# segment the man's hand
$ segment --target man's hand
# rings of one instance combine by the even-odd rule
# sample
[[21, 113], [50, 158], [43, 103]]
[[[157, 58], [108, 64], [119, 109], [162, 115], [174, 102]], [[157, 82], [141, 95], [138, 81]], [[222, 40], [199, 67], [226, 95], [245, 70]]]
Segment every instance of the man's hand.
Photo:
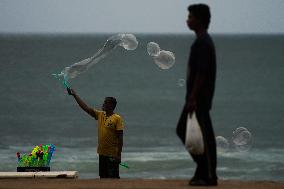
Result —
[[186, 108], [190, 115], [190, 119], [191, 118], [194, 111], [196, 111], [197, 105], [195, 98], [189, 98], [189, 99], [186, 105]]
[[120, 163], [121, 163], [121, 154], [119, 154], [119, 155], [113, 158], [115, 162]]
[[113, 157], [110, 157], [110, 161], [120, 164], [121, 162], [121, 156], [117, 156]]
[[68, 87], [67, 86], [67, 90], [68, 94], [74, 96], [75, 92], [74, 90]]

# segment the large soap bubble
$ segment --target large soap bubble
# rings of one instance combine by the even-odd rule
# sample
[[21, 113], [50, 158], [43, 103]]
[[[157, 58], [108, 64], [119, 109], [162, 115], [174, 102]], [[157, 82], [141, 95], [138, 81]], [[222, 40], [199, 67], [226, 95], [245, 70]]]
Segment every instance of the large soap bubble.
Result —
[[72, 79], [76, 77], [80, 74], [88, 70], [90, 67], [99, 62], [109, 54], [118, 46], [122, 46], [124, 49], [129, 50], [134, 50], [138, 47], [138, 42], [133, 34], [116, 34], [118, 35], [114, 35], [109, 38], [108, 38], [103, 47], [96, 52], [93, 56], [75, 63], [63, 69], [60, 74], [53, 74], [56, 78], [61, 79], [62, 77], [64, 82], [63, 82], [65, 86], [69, 86], [68, 85], [67, 83], [69, 79]]
[[153, 57], [154, 61], [159, 68], [164, 69], [168, 69], [172, 67], [174, 65], [175, 61], [175, 55], [171, 51], [161, 50], [158, 44], [154, 42], [149, 42], [147, 45], [147, 51], [149, 55]]
[[175, 57], [173, 53], [169, 51], [161, 50], [163, 51], [160, 51], [159, 55], [154, 57], [154, 60], [157, 65], [162, 69], [168, 69], [172, 67], [174, 65], [175, 61]]
[[247, 151], [251, 148], [252, 142], [252, 135], [249, 130], [243, 127], [238, 127], [234, 132], [233, 130], [233, 135], [231, 141], [234, 147], [239, 151]]
[[221, 136], [217, 136], [216, 139], [217, 152], [222, 153], [227, 152], [229, 149], [229, 143], [227, 139], [225, 137]]

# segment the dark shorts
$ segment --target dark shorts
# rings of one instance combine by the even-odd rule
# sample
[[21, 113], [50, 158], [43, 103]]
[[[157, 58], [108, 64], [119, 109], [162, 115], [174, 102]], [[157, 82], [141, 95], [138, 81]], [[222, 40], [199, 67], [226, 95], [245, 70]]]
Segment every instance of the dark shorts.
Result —
[[100, 178], [120, 178], [119, 173], [119, 163], [115, 161], [113, 161], [111, 157], [107, 156], [99, 155], [99, 174]]

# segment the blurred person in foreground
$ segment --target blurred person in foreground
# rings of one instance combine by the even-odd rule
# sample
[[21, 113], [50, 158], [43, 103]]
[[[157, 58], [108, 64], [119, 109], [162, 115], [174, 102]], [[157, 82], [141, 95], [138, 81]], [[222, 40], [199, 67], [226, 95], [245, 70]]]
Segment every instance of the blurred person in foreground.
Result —
[[196, 38], [191, 47], [187, 70], [186, 93], [185, 104], [177, 126], [177, 134], [183, 143], [185, 145], [186, 126], [188, 115], [192, 116], [195, 113], [202, 134], [204, 146], [204, 151], [202, 154], [198, 155], [190, 153], [197, 166], [193, 178], [189, 181], [189, 185], [196, 186], [216, 186], [217, 182], [216, 165], [217, 165], [216, 144], [214, 132], [209, 112], [211, 110], [215, 87], [216, 73], [216, 57], [214, 43], [207, 31], [209, 26], [211, 16], [209, 7], [204, 4], [193, 4], [188, 7], [188, 12], [187, 25], [189, 29], [195, 32]]

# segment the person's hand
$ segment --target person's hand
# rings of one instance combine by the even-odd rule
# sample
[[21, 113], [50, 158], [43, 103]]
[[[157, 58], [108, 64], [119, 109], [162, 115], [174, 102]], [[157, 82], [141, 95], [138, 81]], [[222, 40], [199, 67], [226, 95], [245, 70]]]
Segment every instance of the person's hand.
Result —
[[68, 94], [74, 96], [75, 92], [74, 90], [68, 87], [67, 86], [67, 90]]
[[113, 157], [114, 161], [118, 163], [121, 163], [121, 155], [120, 155]]
[[196, 109], [197, 108], [197, 104], [195, 98], [189, 98], [188, 102], [186, 104], [186, 108], [190, 115], [190, 119], [191, 118], [193, 113]]

